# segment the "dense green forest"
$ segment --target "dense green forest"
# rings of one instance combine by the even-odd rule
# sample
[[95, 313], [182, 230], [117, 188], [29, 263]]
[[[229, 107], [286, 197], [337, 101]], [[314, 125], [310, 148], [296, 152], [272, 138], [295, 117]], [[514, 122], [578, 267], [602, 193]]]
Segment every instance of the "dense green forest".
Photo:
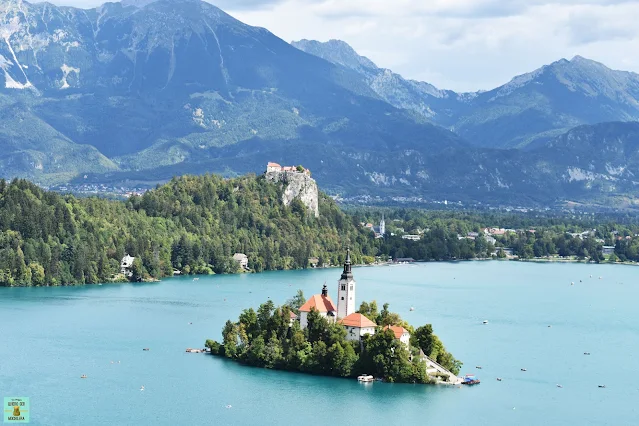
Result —
[[0, 180], [0, 283], [11, 286], [60, 285], [106, 282], [118, 276], [121, 258], [127, 253], [136, 258], [133, 267], [133, 280], [171, 276], [175, 269], [187, 274], [239, 273], [239, 265], [231, 258], [235, 252], [244, 253], [248, 256], [250, 269], [254, 271], [301, 268], [307, 267], [309, 257], [318, 257], [324, 262], [336, 264], [342, 262], [346, 246], [351, 247], [355, 262], [363, 255], [373, 256], [378, 251], [368, 233], [355, 226], [330, 198], [320, 194], [320, 218], [308, 214], [304, 205], [296, 200], [288, 207], [281, 204], [282, 186], [267, 182], [263, 177], [249, 176], [227, 180], [213, 175], [180, 177], [141, 196], [134, 196], [125, 202], [91, 198], [79, 198], [46, 191], [24, 180], [15, 180], [10, 183]]
[[[231, 258], [235, 252], [247, 254], [250, 271], [309, 268], [309, 258], [316, 258], [319, 264], [337, 265], [342, 263], [346, 247], [352, 247], [354, 263], [372, 263], [377, 259], [411, 257], [417, 260], [444, 260], [485, 258], [504, 255], [500, 248], [511, 248], [514, 255], [523, 258], [554, 256], [568, 256], [600, 262], [604, 259], [601, 246], [615, 246], [614, 254], [605, 261], [639, 261], [639, 219], [631, 216], [613, 216], [540, 214], [443, 211], [353, 209], [343, 212], [330, 197], [320, 193], [320, 218], [309, 215], [302, 201], [294, 200], [289, 207], [281, 203], [283, 187], [252, 175], [228, 180], [213, 175], [176, 177], [166, 184], [124, 201], [74, 197], [44, 190], [24, 180], [0, 181], [0, 285], [18, 286], [63, 285], [105, 282], [124, 278], [119, 274], [121, 258], [127, 253], [136, 258], [132, 269], [134, 281], [171, 276], [175, 270], [185, 274], [240, 273], [240, 266]], [[387, 218], [387, 232], [384, 239], [376, 239], [361, 223], [378, 221], [383, 211]], [[482, 233], [484, 227], [506, 227], [514, 230], [492, 240]], [[419, 233], [420, 241], [401, 239], [407, 234]], [[574, 235], [589, 230], [586, 238]], [[468, 233], [478, 233], [477, 237], [468, 237]]]
[[[298, 321], [291, 323], [289, 313], [296, 310], [305, 298], [300, 293], [284, 306], [276, 307], [272, 301], [268, 301], [255, 310], [251, 308], [243, 311], [236, 322], [227, 321], [222, 330], [222, 344], [208, 339], [205, 344], [212, 354], [226, 357], [247, 365], [330, 376], [353, 377], [363, 374], [370, 374], [390, 382], [413, 383], [428, 383], [434, 380], [427, 375], [425, 363], [419, 359], [419, 348], [457, 375], [462, 364], [449, 353], [434, 333], [430, 324], [415, 330], [403, 321], [398, 314], [389, 311], [387, 303], [381, 312], [377, 312], [376, 303], [363, 303], [360, 309], [361, 313], [376, 321], [379, 326], [375, 334], [363, 336], [361, 343], [346, 340], [346, 331], [343, 326], [330, 322], [313, 309], [308, 315], [308, 326], [302, 330]], [[402, 325], [411, 332], [411, 349], [396, 339], [392, 331], [381, 329], [386, 325]]]

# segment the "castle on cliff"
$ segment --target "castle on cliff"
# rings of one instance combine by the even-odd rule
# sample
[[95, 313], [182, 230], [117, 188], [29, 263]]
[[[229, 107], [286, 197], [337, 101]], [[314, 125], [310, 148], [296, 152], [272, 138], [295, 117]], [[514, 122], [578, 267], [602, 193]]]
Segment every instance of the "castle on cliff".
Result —
[[265, 177], [270, 181], [284, 185], [284, 191], [282, 197], [282, 203], [287, 206], [296, 198], [300, 200], [315, 217], [319, 217], [319, 193], [317, 183], [311, 177], [311, 171], [301, 166], [281, 166], [280, 164], [269, 162], [266, 169]]
[[275, 172], [278, 173], [284, 172], [287, 173], [301, 173], [305, 174], [309, 176], [311, 175], [310, 170], [299, 166], [281, 166], [280, 164], [272, 162], [267, 163], [267, 173]]

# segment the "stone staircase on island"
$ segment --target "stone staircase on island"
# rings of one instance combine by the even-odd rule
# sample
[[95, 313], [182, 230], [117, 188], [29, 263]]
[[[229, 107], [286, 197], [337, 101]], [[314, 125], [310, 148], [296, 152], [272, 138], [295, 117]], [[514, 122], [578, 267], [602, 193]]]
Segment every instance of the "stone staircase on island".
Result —
[[420, 359], [426, 363], [428, 376], [432, 376], [436, 374], [448, 376], [448, 381], [444, 381], [438, 378], [438, 383], [451, 384], [456, 385], [462, 383], [462, 378], [458, 377], [453, 373], [448, 370], [424, 354], [424, 352], [420, 350]]

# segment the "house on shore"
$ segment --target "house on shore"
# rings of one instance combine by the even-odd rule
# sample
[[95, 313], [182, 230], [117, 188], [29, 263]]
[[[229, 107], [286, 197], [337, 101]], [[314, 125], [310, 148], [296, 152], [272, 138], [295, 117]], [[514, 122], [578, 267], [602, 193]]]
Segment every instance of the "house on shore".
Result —
[[120, 273], [126, 277], [129, 278], [133, 275], [132, 268], [133, 263], [135, 259], [135, 257], [130, 256], [127, 254], [122, 258], [121, 262]]
[[239, 264], [244, 270], [248, 270], [248, 256], [242, 253], [235, 253], [233, 256], [233, 260]]

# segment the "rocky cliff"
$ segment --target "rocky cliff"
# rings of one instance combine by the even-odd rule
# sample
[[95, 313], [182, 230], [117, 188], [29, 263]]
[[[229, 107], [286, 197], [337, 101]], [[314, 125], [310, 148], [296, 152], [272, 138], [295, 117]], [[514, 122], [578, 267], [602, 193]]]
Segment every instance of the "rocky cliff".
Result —
[[309, 211], [313, 213], [315, 217], [319, 217], [319, 196], [317, 182], [307, 174], [299, 172], [287, 172], [269, 171], [265, 173], [266, 179], [277, 183], [282, 183], [284, 186], [284, 191], [282, 197], [283, 204], [287, 206], [291, 204], [294, 199], [299, 198]]

